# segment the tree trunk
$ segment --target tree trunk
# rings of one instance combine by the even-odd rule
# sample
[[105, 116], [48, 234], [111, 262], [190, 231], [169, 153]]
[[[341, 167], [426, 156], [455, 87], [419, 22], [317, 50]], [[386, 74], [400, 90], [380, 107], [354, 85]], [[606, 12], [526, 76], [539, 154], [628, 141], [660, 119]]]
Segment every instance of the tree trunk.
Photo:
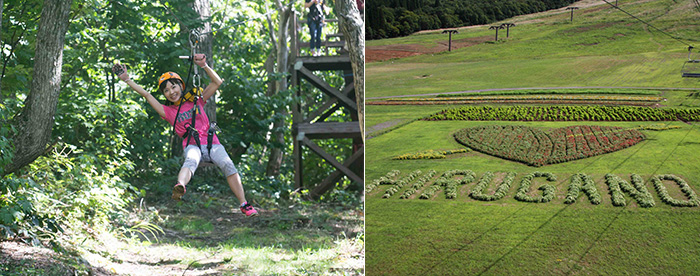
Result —
[[[277, 59], [276, 72], [279, 73], [287, 72], [288, 68], [289, 56], [288, 40], [291, 11], [291, 7], [287, 6], [282, 7], [278, 1], [280, 10], [279, 21], [279, 28], [277, 38]], [[283, 149], [277, 146], [271, 146], [270, 153], [266, 171], [266, 176], [279, 176], [280, 170], [284, 155]], [[275, 144], [284, 145], [284, 130], [285, 123], [283, 117], [279, 116], [273, 123], [270, 140]], [[288, 89], [287, 77], [281, 77], [274, 83], [275, 93]], [[275, 112], [276, 115], [281, 115], [287, 113], [286, 107], [279, 107]]]
[[15, 148], [15, 154], [11, 164], [6, 165], [5, 173], [9, 174], [32, 162], [46, 151], [46, 147], [51, 137], [52, 128], [54, 124], [54, 118], [60, 91], [63, 51], [65, 36], [69, 22], [69, 12], [73, 0], [56, 0], [54, 1], [45, 1], [42, 9], [40, 26], [37, 35], [36, 47], [34, 59], [34, 72], [29, 95], [25, 101], [25, 105], [21, 113], [12, 122], [17, 128], [17, 133], [12, 138]]
[[345, 38], [349, 52], [353, 70], [355, 91], [361, 135], [364, 142], [364, 78], [365, 41], [364, 32], [364, 22], [360, 14], [355, 0], [341, 0], [336, 3], [336, 13], [339, 19], [340, 28]]

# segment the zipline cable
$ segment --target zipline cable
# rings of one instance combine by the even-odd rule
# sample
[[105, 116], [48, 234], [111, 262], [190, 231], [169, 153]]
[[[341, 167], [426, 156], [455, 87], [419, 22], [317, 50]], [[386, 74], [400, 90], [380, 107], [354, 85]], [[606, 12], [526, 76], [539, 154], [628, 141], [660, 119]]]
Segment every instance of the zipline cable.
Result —
[[[666, 32], [639, 18], [619, 7], [611, 3], [606, 0], [601, 0], [613, 7], [621, 11], [631, 17], [639, 21], [656, 30], [675, 40], [679, 41], [679, 42], [688, 46], [692, 47], [693, 46], [676, 37]], [[696, 1], [698, 0], [693, 0]]]

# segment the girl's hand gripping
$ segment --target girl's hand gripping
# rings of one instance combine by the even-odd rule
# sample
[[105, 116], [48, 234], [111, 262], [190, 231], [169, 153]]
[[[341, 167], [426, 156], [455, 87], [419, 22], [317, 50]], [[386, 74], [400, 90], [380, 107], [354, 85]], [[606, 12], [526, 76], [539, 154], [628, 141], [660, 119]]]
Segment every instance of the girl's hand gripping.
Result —
[[126, 81], [130, 80], [130, 78], [126, 68], [127, 67], [121, 64], [117, 63], [113, 66], [112, 70], [114, 74], [118, 76], [121, 80], [126, 82]]
[[194, 57], [194, 63], [201, 67], [201, 68], [205, 68], [207, 66], [206, 59], [206, 55], [204, 54], [195, 54]]

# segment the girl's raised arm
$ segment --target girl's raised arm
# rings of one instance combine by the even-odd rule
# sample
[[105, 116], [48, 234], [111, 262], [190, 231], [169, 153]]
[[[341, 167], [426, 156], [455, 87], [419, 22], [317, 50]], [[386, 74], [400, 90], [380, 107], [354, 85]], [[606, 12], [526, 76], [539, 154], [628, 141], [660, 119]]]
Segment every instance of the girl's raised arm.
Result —
[[195, 58], [194, 62], [203, 69], [207, 74], [211, 80], [211, 81], [204, 90], [202, 94], [202, 98], [206, 101], [215, 93], [223, 82], [219, 75], [211, 68], [207, 65], [206, 60], [206, 56], [203, 54], [195, 54]]
[[115, 64], [112, 70], [117, 76], [134, 90], [147, 100], [147, 101], [161, 117], [165, 118], [165, 112], [163, 107], [158, 100], [149, 93], [139, 85], [137, 84], [130, 78], [126, 69], [123, 65], [119, 64]]

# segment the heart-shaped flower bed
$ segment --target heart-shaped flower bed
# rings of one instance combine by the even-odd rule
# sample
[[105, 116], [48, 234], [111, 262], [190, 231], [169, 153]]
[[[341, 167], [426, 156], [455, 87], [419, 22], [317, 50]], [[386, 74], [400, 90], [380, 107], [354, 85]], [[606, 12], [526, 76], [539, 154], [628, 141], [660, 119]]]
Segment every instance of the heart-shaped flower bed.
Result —
[[637, 130], [606, 126], [570, 126], [562, 128], [552, 129], [535, 128], [526, 126], [504, 125], [493, 125], [467, 128], [460, 130], [454, 134], [455, 139], [460, 143], [475, 150], [488, 154], [534, 166], [539, 166], [570, 161], [616, 151], [632, 146], [644, 140], [646, 136]]

